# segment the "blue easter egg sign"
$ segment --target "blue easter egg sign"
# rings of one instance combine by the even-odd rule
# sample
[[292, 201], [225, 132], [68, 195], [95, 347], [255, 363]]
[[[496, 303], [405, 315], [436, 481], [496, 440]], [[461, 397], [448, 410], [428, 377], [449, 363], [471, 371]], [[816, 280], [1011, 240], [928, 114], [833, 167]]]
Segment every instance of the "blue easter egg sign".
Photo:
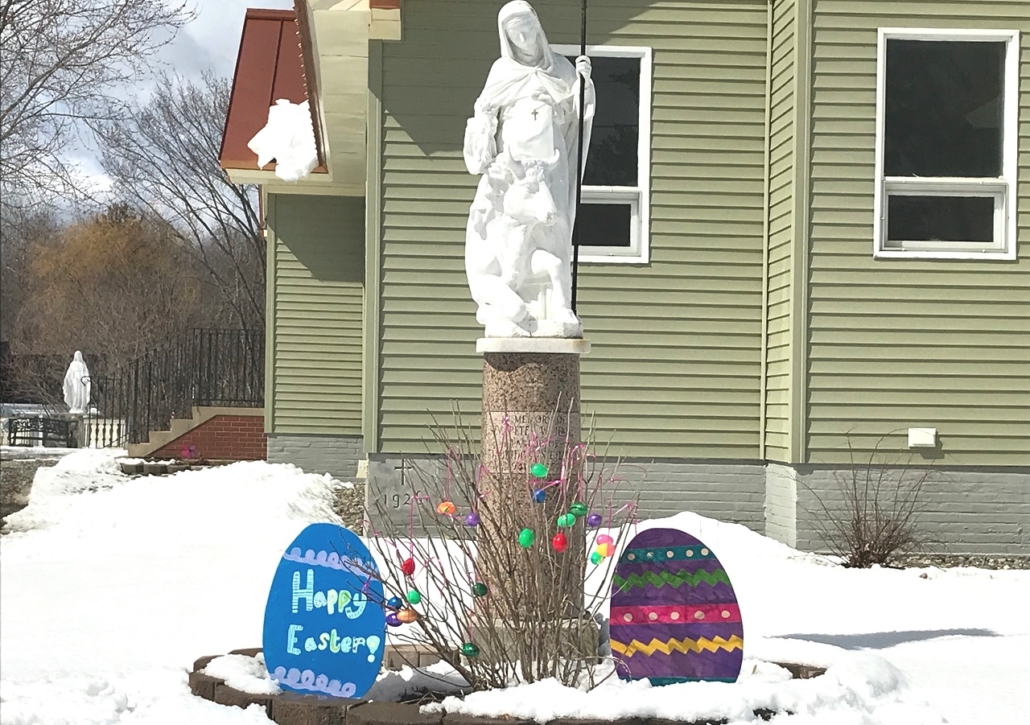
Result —
[[374, 682], [379, 672], [385, 644], [385, 614], [382, 607], [383, 591], [374, 560], [365, 544], [351, 531], [335, 524], [317, 523], [306, 527], [290, 545], [280, 560], [274, 576], [265, 611], [263, 634], [263, 652], [269, 673], [282, 689], [299, 693], [354, 698], [363, 696]]

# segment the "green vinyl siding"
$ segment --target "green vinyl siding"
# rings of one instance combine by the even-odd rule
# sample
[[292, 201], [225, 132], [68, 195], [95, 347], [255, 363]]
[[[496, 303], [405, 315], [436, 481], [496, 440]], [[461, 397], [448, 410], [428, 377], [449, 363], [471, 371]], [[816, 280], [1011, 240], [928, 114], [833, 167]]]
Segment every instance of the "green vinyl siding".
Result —
[[[759, 457], [761, 344], [765, 202], [767, 0], [727, 2], [673, 2], [650, 0], [596, 0], [590, 4], [590, 43], [654, 48], [653, 76], [650, 265], [581, 265], [578, 307], [594, 351], [582, 359], [584, 412], [596, 414], [599, 440], [613, 439], [612, 453], [636, 456], [747, 459]], [[383, 200], [368, 248], [378, 250], [379, 351], [378, 418], [365, 427], [378, 437], [378, 451], [423, 453], [433, 415], [448, 419], [453, 400], [474, 419], [480, 407], [482, 360], [473, 348], [480, 331], [466, 284], [463, 260], [465, 223], [477, 179], [466, 172], [461, 155], [463, 128], [498, 50], [496, 14], [500, 4], [469, 0], [405, 0], [403, 42], [381, 44], [382, 88], [372, 88], [381, 102], [381, 165], [369, 175]], [[553, 0], [534, 2], [552, 44], [578, 44], [579, 3]]]
[[[1030, 465], [1030, 4], [1024, 0], [973, 0], [963, 3], [944, 3], [928, 0], [815, 0], [812, 116], [809, 412], [810, 463], [846, 463], [848, 439], [863, 454], [888, 433], [887, 447], [904, 448], [907, 427], [936, 427], [942, 444], [938, 463], [960, 465]], [[946, 28], [990, 28], [1021, 31], [1018, 217], [1018, 261], [989, 261], [872, 259], [877, 45], [877, 27]]]
[[794, 0], [777, 0], [773, 7], [771, 56], [770, 113], [769, 232], [767, 310], [768, 319], [766, 349], [766, 405], [765, 444], [766, 458], [779, 461], [790, 461], [790, 414], [792, 337], [790, 328], [792, 299], [791, 264], [794, 236], [795, 121], [796, 109], [795, 103], [796, 5]]
[[267, 220], [271, 262], [269, 273], [271, 371], [266, 398], [268, 428], [271, 433], [307, 433], [325, 435], [356, 435], [361, 433], [362, 392], [362, 341], [364, 252], [364, 199], [351, 197], [268, 194]]

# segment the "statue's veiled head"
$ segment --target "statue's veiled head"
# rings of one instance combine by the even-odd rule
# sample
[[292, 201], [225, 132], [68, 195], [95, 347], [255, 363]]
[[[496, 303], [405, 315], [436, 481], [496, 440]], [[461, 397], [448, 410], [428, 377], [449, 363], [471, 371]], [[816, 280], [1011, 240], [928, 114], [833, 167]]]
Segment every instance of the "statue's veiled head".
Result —
[[524, 65], [547, 66], [549, 61], [549, 48], [545, 34], [536, 13], [530, 4], [524, 0], [513, 0], [502, 7], [498, 17], [502, 54]]

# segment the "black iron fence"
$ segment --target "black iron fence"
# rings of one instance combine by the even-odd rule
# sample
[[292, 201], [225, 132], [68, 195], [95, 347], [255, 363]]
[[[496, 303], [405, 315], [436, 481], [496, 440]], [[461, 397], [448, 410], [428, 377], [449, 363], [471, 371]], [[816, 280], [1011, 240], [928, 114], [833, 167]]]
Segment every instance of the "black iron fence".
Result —
[[172, 419], [191, 417], [193, 407], [261, 407], [264, 403], [264, 331], [255, 330], [197, 329], [170, 345], [147, 353], [109, 375], [91, 377], [91, 401], [86, 418], [86, 445], [94, 447], [123, 446], [147, 441], [151, 431], [170, 429]]

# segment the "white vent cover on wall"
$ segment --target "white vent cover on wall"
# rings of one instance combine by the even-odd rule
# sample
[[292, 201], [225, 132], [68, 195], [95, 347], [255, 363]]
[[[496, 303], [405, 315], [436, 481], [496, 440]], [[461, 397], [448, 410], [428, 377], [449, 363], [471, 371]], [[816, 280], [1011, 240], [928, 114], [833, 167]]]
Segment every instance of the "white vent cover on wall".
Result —
[[936, 447], [937, 439], [937, 432], [935, 428], [908, 428], [908, 448]]

